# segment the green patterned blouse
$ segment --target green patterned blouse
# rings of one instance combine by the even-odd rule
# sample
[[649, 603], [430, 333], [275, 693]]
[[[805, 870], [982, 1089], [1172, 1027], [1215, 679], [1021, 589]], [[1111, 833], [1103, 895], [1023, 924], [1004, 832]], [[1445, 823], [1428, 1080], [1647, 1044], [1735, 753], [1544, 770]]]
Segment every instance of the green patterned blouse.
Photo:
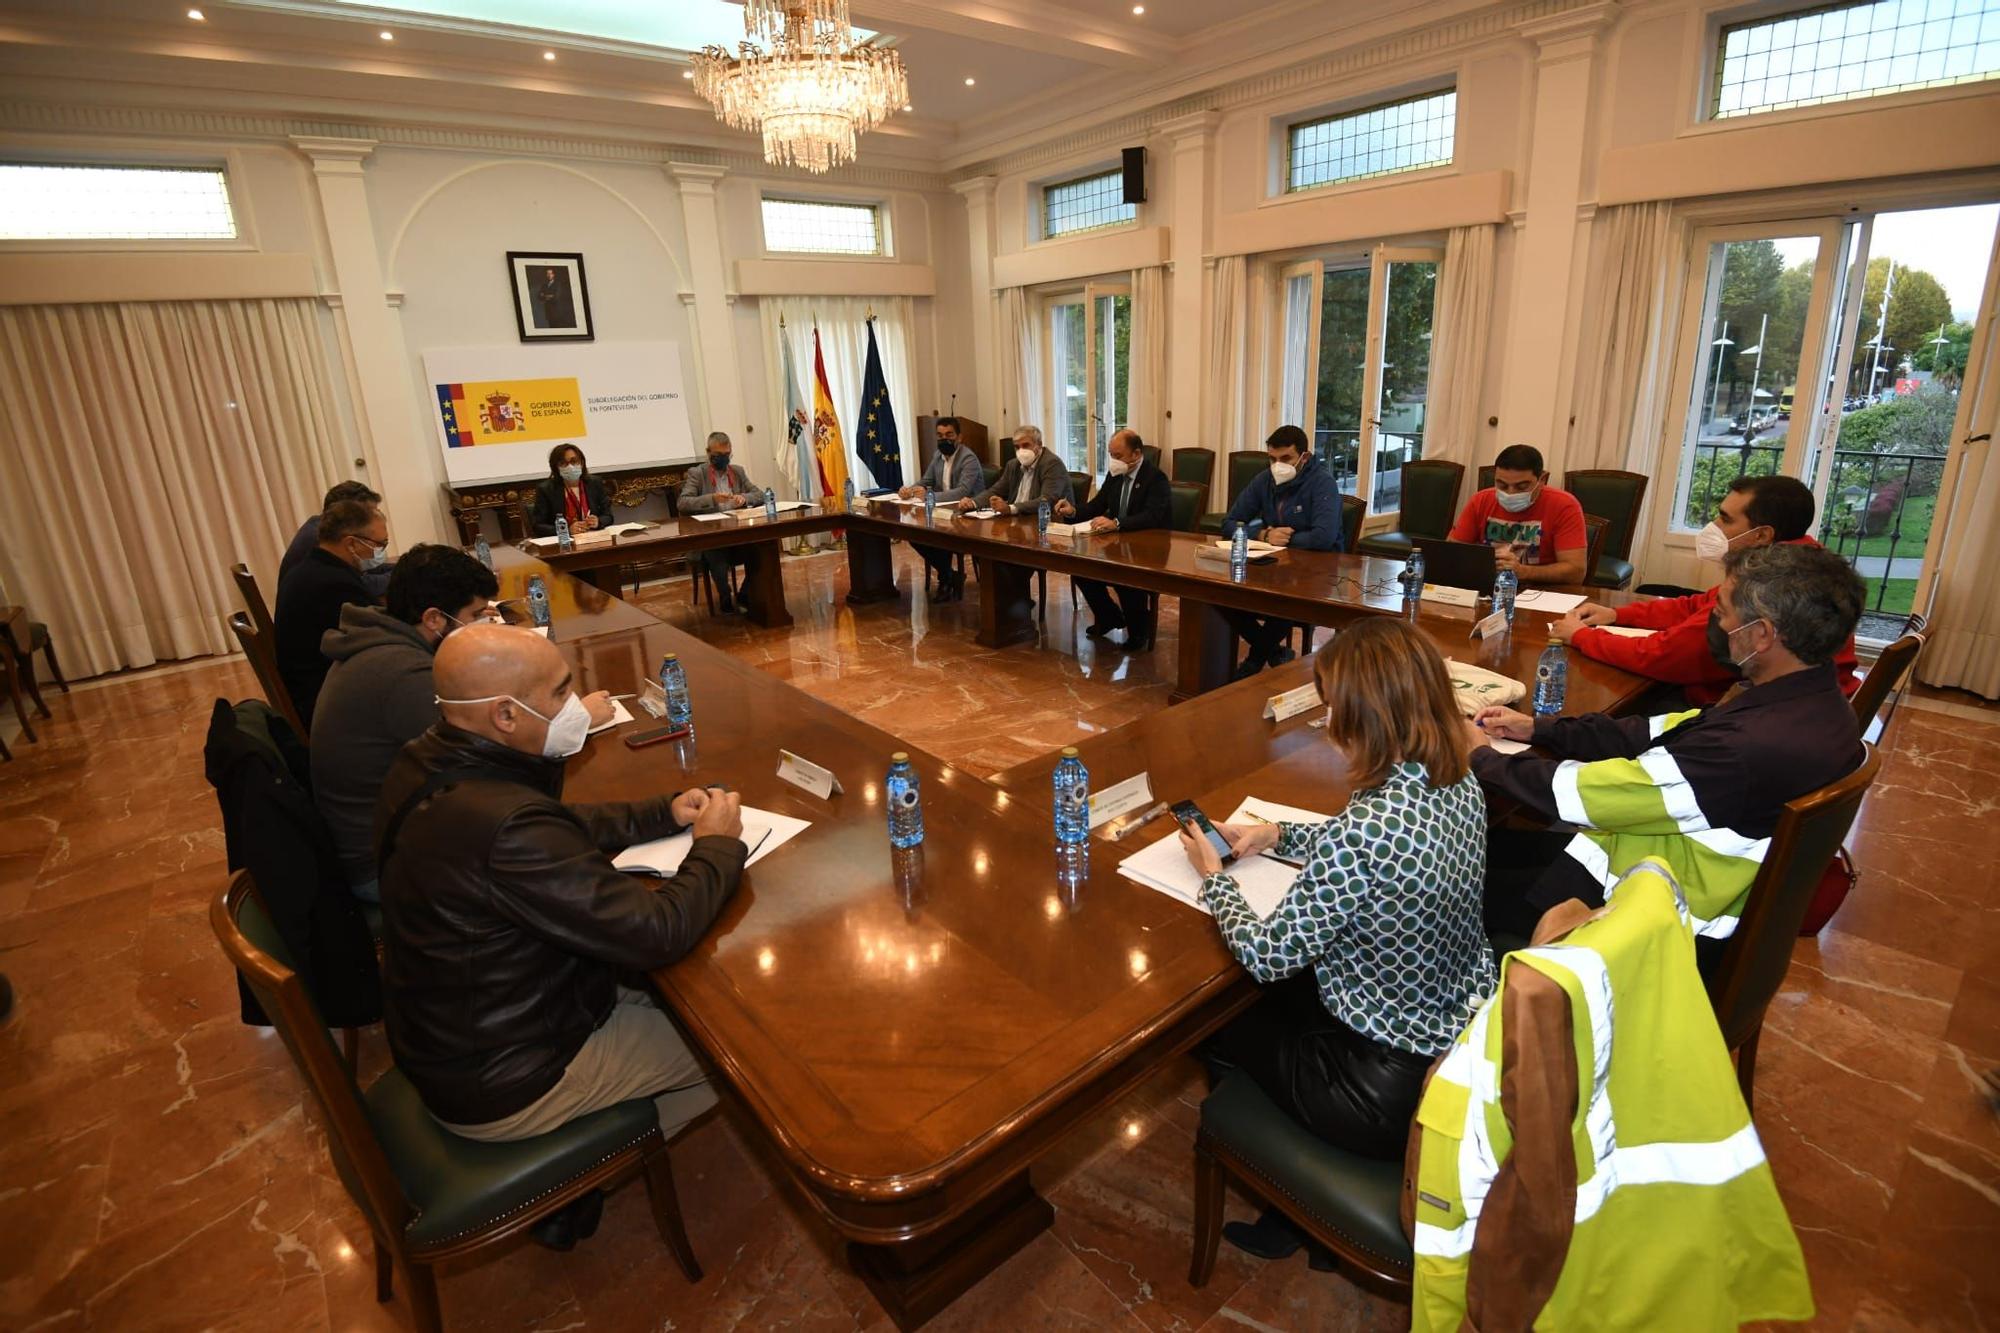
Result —
[[1445, 1050], [1496, 986], [1496, 965], [1481, 921], [1487, 811], [1479, 781], [1469, 774], [1452, 786], [1433, 790], [1421, 765], [1406, 761], [1380, 787], [1356, 792], [1343, 812], [1321, 824], [1283, 823], [1275, 855], [1304, 862], [1303, 870], [1269, 919], [1258, 919], [1227, 872], [1206, 877], [1201, 894], [1231, 952], [1258, 981], [1268, 984], [1312, 966], [1323, 1003], [1332, 1015], [1359, 1033], [1405, 1052], [1430, 1057]]

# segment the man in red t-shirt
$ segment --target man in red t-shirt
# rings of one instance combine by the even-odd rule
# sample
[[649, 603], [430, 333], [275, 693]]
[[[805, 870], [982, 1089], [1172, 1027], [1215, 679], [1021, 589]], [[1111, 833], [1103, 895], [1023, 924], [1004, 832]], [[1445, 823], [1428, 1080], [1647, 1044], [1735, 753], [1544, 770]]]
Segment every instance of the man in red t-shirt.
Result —
[[[1667, 684], [1681, 686], [1688, 703], [1704, 707], [1716, 703], [1741, 677], [1712, 656], [1707, 628], [1718, 597], [1716, 588], [1686, 596], [1651, 600], [1614, 608], [1584, 603], [1550, 630], [1584, 655]], [[1696, 552], [1703, 559], [1719, 561], [1729, 552], [1774, 544], [1818, 545], [1809, 534], [1816, 508], [1810, 488], [1796, 478], [1777, 476], [1737, 477], [1720, 503], [1715, 518], [1697, 537]], [[1858, 687], [1854, 639], [1851, 634], [1834, 659], [1837, 684], [1850, 698]], [[1644, 636], [1621, 636], [1608, 630], [1613, 625], [1654, 631]]]
[[1498, 568], [1513, 568], [1522, 584], [1581, 584], [1585, 578], [1588, 540], [1583, 508], [1572, 494], [1545, 485], [1542, 454], [1531, 446], [1516, 443], [1501, 451], [1495, 461], [1494, 486], [1474, 493], [1449, 534], [1451, 541], [1493, 545]]

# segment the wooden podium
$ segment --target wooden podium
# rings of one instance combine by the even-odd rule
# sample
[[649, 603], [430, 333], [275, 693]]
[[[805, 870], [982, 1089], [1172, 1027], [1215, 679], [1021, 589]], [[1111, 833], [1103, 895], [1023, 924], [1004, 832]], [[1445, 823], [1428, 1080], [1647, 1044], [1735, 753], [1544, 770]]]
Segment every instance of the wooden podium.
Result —
[[[982, 423], [961, 415], [958, 419], [961, 443], [970, 449], [988, 467], [998, 466], [994, 457], [987, 427]], [[920, 415], [917, 420], [919, 463], [915, 476], [921, 477], [935, 454], [937, 441], [936, 425], [938, 418], [934, 415]]]

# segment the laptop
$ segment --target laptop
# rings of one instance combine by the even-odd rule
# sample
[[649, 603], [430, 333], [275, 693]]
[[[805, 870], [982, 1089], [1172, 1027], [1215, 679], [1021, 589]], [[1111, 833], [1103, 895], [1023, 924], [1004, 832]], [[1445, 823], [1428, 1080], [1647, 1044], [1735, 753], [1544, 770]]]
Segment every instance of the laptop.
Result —
[[1417, 537], [1414, 544], [1423, 551], [1425, 562], [1425, 578], [1428, 583], [1472, 590], [1483, 596], [1491, 596], [1496, 570], [1494, 547], [1483, 544]]

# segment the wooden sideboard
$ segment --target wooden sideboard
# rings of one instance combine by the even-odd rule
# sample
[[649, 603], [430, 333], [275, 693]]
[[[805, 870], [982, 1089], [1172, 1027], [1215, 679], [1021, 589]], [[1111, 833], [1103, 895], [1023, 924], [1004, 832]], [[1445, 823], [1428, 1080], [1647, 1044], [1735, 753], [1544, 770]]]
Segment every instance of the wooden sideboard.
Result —
[[[445, 498], [464, 545], [472, 545], [478, 540], [482, 513], [496, 511], [504, 543], [516, 543], [529, 537], [529, 515], [541, 477], [532, 480], [443, 486]], [[693, 462], [598, 471], [591, 474], [606, 485], [614, 507], [636, 507], [654, 494], [666, 494], [671, 510], [686, 471]]]

